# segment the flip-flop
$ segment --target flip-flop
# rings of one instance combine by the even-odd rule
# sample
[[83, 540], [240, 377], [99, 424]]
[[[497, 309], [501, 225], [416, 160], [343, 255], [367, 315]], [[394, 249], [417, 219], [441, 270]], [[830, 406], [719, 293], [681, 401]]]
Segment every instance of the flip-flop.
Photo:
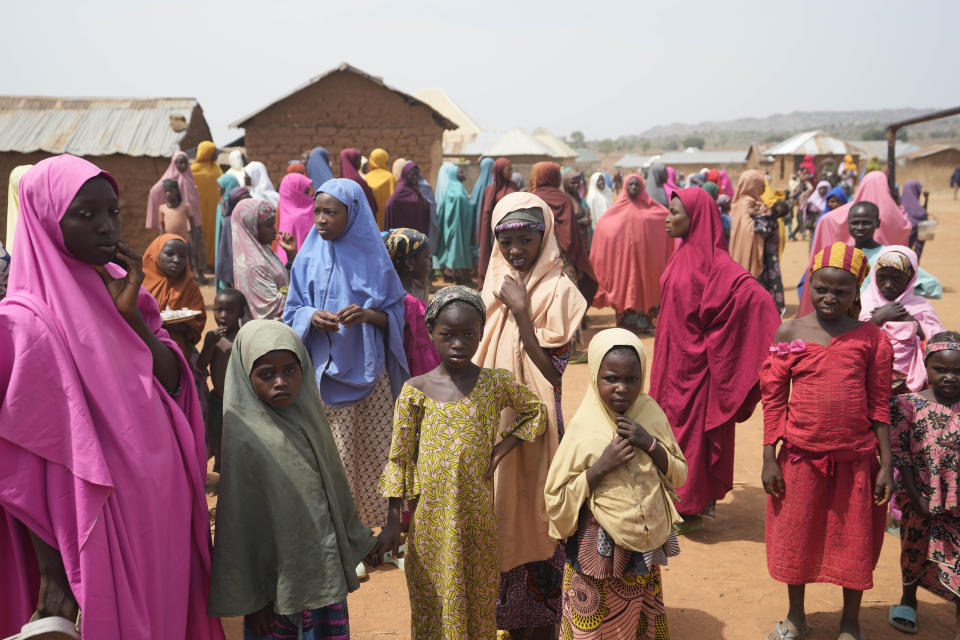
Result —
[[20, 633], [9, 638], [6, 640], [80, 640], [81, 636], [77, 628], [77, 624], [65, 618], [55, 616], [32, 620], [21, 627]]
[[683, 523], [674, 525], [674, 530], [677, 535], [686, 535], [704, 529], [705, 525], [701, 518], [697, 520], [692, 520], [684, 521]]
[[764, 640], [801, 640], [811, 633], [811, 627], [808, 626], [801, 630], [796, 627], [793, 623], [788, 620], [784, 620], [779, 622], [773, 631], [767, 633]]
[[[916, 609], [906, 605], [892, 605], [889, 610], [888, 617], [888, 623], [894, 628], [902, 632], [909, 634], [917, 634], [919, 629], [916, 618]], [[901, 620], [905, 622], [897, 622]]]

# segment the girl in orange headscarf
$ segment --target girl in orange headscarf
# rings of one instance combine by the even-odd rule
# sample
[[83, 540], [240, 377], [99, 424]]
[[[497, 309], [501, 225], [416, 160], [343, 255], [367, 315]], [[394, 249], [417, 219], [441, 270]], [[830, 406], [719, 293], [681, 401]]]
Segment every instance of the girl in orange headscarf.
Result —
[[167, 233], [159, 236], [149, 245], [144, 254], [142, 263], [144, 275], [143, 287], [155, 298], [161, 311], [167, 308], [178, 310], [186, 308], [201, 313], [192, 319], [175, 323], [165, 323], [164, 327], [179, 347], [189, 363], [191, 353], [195, 350], [194, 346], [200, 340], [206, 320], [205, 303], [198, 284], [194, 281], [187, 258], [188, 253], [187, 244], [178, 235]]

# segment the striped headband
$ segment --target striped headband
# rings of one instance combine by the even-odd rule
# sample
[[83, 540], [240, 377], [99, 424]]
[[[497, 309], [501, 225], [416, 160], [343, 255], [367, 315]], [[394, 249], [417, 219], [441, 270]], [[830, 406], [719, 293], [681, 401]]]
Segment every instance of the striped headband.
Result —
[[924, 356], [924, 360], [934, 353], [942, 351], [951, 350], [960, 351], [960, 343], [956, 342], [942, 341], [944, 342], [938, 342], [928, 343], [925, 348]]
[[811, 274], [822, 268], [831, 267], [842, 269], [855, 276], [858, 286], [862, 284], [871, 269], [863, 251], [842, 242], [836, 242], [816, 254], [810, 269]]
[[897, 251], [888, 251], [881, 254], [875, 265], [875, 269], [886, 268], [892, 268], [900, 271], [906, 274], [912, 274], [913, 270], [909, 259], [904, 254]]

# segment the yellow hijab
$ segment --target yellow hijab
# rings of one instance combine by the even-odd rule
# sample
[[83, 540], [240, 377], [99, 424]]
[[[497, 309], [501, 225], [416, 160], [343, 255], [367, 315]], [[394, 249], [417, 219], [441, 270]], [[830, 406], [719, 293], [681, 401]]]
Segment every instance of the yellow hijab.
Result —
[[598, 332], [591, 341], [588, 350], [589, 386], [577, 412], [569, 423], [549, 470], [544, 491], [550, 524], [550, 534], [556, 538], [567, 538], [577, 531], [580, 508], [586, 503], [596, 520], [618, 545], [631, 551], [644, 552], [658, 548], [669, 538], [673, 525], [683, 522], [673, 503], [678, 498], [674, 492], [687, 478], [687, 464], [664, 413], [657, 403], [645, 392], [640, 395], [625, 415], [641, 425], [656, 438], [667, 453], [668, 466], [666, 474], [661, 474], [648, 453], [637, 450], [633, 458], [605, 476], [591, 493], [586, 478], [586, 470], [595, 463], [616, 435], [615, 413], [602, 402], [597, 389], [597, 378], [602, 360], [611, 349], [620, 346], [631, 346], [639, 355], [644, 375], [647, 370], [647, 357], [641, 341], [629, 330], [615, 328]]
[[18, 191], [21, 178], [34, 165], [30, 164], [17, 166], [10, 172], [8, 188], [8, 201], [6, 217], [6, 225], [5, 248], [8, 253], [12, 255], [16, 224], [18, 219], [19, 205], [19, 195]]
[[853, 159], [852, 154], [845, 154], [843, 162], [843, 171], [857, 171], [857, 166]]
[[198, 144], [196, 159], [191, 165], [191, 170], [200, 200], [201, 218], [204, 231], [204, 245], [208, 258], [215, 255], [215, 232], [217, 206], [221, 198], [217, 179], [222, 175], [222, 171], [216, 161], [216, 145], [211, 141], [203, 141]]
[[387, 201], [395, 190], [396, 180], [388, 166], [389, 156], [385, 150], [378, 148], [371, 151], [368, 163], [369, 171], [364, 177], [374, 196], [378, 208], [376, 215], [378, 227], [382, 230]]

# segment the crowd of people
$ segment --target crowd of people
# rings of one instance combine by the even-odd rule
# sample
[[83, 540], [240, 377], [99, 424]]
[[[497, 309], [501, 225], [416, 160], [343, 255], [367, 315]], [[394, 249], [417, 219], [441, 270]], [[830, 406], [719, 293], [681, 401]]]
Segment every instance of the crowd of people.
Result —
[[[680, 536], [705, 526], [733, 485], [735, 429], [762, 403], [767, 556], [769, 575], [788, 586], [789, 610], [767, 637], [774, 640], [807, 636], [803, 585], [826, 581], [844, 587], [840, 640], [858, 639], [861, 591], [871, 588], [888, 519], [901, 530], [903, 597], [889, 612], [892, 627], [916, 632], [918, 585], [957, 603], [960, 639], [960, 335], [946, 330], [928, 301], [943, 289], [920, 265], [927, 198], [915, 180], [893, 195], [881, 168], [803, 162], [788, 193], [774, 191], [763, 172], [748, 169], [734, 183], [725, 171], [705, 169], [686, 178], [660, 163], [626, 177], [538, 162], [526, 183], [507, 158], [483, 158], [477, 182], [468, 190], [463, 164], [445, 163], [431, 186], [415, 161], [344, 148], [336, 178], [322, 146], [290, 161], [276, 190], [264, 165], [233, 151], [224, 173], [212, 142], [203, 142], [193, 162], [179, 151], [149, 193], [145, 224], [159, 232], [141, 257], [123, 242], [117, 181], [87, 160], [63, 154], [11, 173], [9, 280], [0, 317], [0, 636], [85, 638], [223, 638], [219, 617], [244, 617], [244, 638], [349, 638], [347, 595], [385, 561], [406, 573], [413, 638], [669, 638], [661, 568], [681, 552]], [[794, 215], [801, 234], [813, 233], [796, 318], [782, 323], [787, 307], [779, 262]], [[576, 413], [563, 415], [563, 373], [576, 360], [586, 360], [590, 383]], [[614, 308], [616, 326], [584, 338], [589, 306]], [[218, 495], [213, 537], [205, 495], [211, 477]], [[214, 278], [211, 331], [201, 286]], [[641, 336], [656, 336], [650, 364]]]

